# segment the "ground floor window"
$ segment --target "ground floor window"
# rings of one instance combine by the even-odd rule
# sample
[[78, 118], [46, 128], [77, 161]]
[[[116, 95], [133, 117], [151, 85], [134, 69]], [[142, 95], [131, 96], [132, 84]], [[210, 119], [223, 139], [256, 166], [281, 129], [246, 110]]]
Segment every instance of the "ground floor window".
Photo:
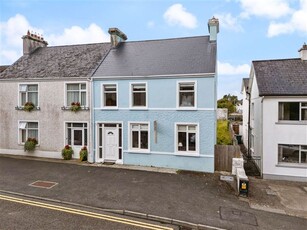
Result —
[[130, 123], [130, 148], [133, 150], [149, 150], [149, 124], [147, 123]]
[[38, 134], [38, 122], [34, 122], [20, 121], [19, 124], [19, 142], [23, 144], [27, 141], [28, 138], [35, 138], [39, 143]]
[[88, 144], [88, 130], [87, 123], [66, 123], [66, 144], [73, 146], [87, 146]]
[[176, 146], [177, 152], [183, 152], [192, 153], [196, 153], [198, 149], [198, 126], [195, 124], [191, 124], [187, 125], [183, 124], [177, 124], [176, 127]]
[[307, 164], [307, 145], [295, 145], [279, 144], [278, 147], [278, 162], [281, 163], [290, 163]]
[[111, 161], [122, 160], [122, 124], [114, 123], [101, 123], [97, 125], [97, 145], [98, 157], [101, 161], [102, 159]]

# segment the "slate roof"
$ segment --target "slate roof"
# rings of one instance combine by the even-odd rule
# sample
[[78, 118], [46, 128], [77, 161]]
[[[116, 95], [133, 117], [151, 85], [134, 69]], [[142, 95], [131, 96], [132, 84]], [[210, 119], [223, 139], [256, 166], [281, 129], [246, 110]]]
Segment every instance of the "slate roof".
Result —
[[180, 74], [215, 73], [216, 63], [216, 42], [209, 42], [209, 36], [200, 36], [198, 37], [193, 37], [169, 39], [153, 40], [145, 41], [125, 42], [121, 44], [116, 48], [112, 49], [94, 75], [95, 76], [103, 77], [118, 76], [140, 76], [157, 75]]
[[252, 61], [255, 72], [256, 77], [260, 96], [288, 96], [307, 95], [307, 61], [304, 61], [299, 58], [294, 59], [267, 60], [259, 61]]
[[9, 67], [9, 65], [3, 65], [1, 66], [0, 67], [0, 73], [4, 71], [5, 69]]
[[20, 79], [51, 78], [79, 78], [90, 77], [101, 62], [103, 58], [108, 52], [111, 46], [111, 43], [99, 43], [95, 44], [71, 45], [39, 48], [29, 55], [24, 55], [0, 74], [0, 79], [9, 79], [16, 78]]
[[[245, 91], [248, 91], [249, 85], [249, 78], [243, 78], [243, 86], [245, 89]], [[242, 89], [243, 91], [243, 88]]]

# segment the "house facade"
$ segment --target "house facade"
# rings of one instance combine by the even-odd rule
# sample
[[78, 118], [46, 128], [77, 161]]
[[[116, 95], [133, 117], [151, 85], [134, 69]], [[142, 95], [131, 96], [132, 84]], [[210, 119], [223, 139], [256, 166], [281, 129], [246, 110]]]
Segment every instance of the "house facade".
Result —
[[241, 90], [242, 96], [243, 97], [242, 100], [242, 140], [245, 147], [248, 148], [249, 145], [248, 141], [248, 137], [249, 131], [248, 133], [249, 125], [249, 93], [248, 89], [249, 85], [249, 78], [243, 78]]
[[307, 81], [307, 47], [305, 44], [300, 51], [300, 58], [292, 59], [253, 61], [252, 66], [249, 83], [250, 101], [250, 128], [249, 132], [250, 150], [252, 157], [257, 157], [261, 159], [258, 164], [264, 178], [273, 179], [294, 180], [307, 182]]
[[[111, 43], [47, 47], [48, 43], [38, 36], [29, 33], [23, 37], [23, 56], [10, 66], [0, 73], [0, 88], [1, 96], [0, 101], [1, 105], [0, 112], [1, 117], [0, 122], [0, 130], [6, 130], [1, 132], [0, 141], [0, 154], [7, 154], [22, 155], [53, 158], [62, 158], [61, 151], [66, 144], [71, 145], [74, 151], [73, 158], [79, 158], [79, 151], [84, 146], [90, 146], [91, 135], [90, 128], [91, 76], [93, 71], [97, 68], [103, 58], [110, 48]], [[24, 151], [24, 145], [28, 138], [35, 138], [38, 143], [34, 152]], [[80, 110], [76, 112], [70, 111], [72, 103], [80, 103]], [[25, 111], [27, 103], [34, 106], [33, 110], [29, 111]]]
[[[95, 162], [112, 162], [123, 164], [164, 167], [188, 170], [214, 172], [214, 146], [216, 142], [216, 84], [217, 80], [216, 67], [216, 36], [218, 32], [218, 19], [212, 18], [208, 24], [210, 36], [206, 36], [131, 42], [112, 42], [112, 49], [92, 77], [93, 94], [92, 98], [93, 112], [92, 116], [93, 124], [93, 155], [90, 161]], [[124, 38], [120, 41], [125, 40], [126, 36], [116, 28], [109, 33]]]

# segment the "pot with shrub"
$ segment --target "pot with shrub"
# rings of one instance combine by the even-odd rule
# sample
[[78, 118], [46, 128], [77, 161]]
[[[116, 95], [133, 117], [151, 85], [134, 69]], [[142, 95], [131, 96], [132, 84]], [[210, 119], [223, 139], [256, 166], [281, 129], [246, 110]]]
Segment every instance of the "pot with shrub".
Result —
[[71, 105], [70, 110], [74, 112], [76, 112], [80, 110], [81, 109], [81, 105], [80, 102], [72, 102]]
[[24, 145], [24, 151], [34, 151], [36, 146], [38, 143], [36, 139], [34, 138], [28, 138]]
[[23, 109], [26, 111], [30, 112], [31, 111], [35, 108], [35, 105], [31, 102], [26, 102], [24, 105]]
[[72, 159], [72, 154], [74, 153], [72, 147], [68, 145], [66, 145], [62, 150], [62, 156], [64, 160], [68, 160]]
[[79, 153], [80, 155], [80, 161], [87, 161], [88, 151], [86, 146], [82, 147]]

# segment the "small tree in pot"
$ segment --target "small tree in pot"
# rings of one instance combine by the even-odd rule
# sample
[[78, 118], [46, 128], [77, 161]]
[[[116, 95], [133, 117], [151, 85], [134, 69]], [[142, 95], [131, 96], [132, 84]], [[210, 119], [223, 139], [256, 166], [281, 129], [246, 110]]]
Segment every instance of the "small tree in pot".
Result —
[[87, 160], [88, 152], [87, 147], [85, 146], [83, 147], [82, 147], [79, 153], [80, 155], [80, 161], [86, 161]]
[[38, 143], [36, 139], [34, 138], [28, 138], [24, 145], [24, 151], [34, 151], [37, 144]]

